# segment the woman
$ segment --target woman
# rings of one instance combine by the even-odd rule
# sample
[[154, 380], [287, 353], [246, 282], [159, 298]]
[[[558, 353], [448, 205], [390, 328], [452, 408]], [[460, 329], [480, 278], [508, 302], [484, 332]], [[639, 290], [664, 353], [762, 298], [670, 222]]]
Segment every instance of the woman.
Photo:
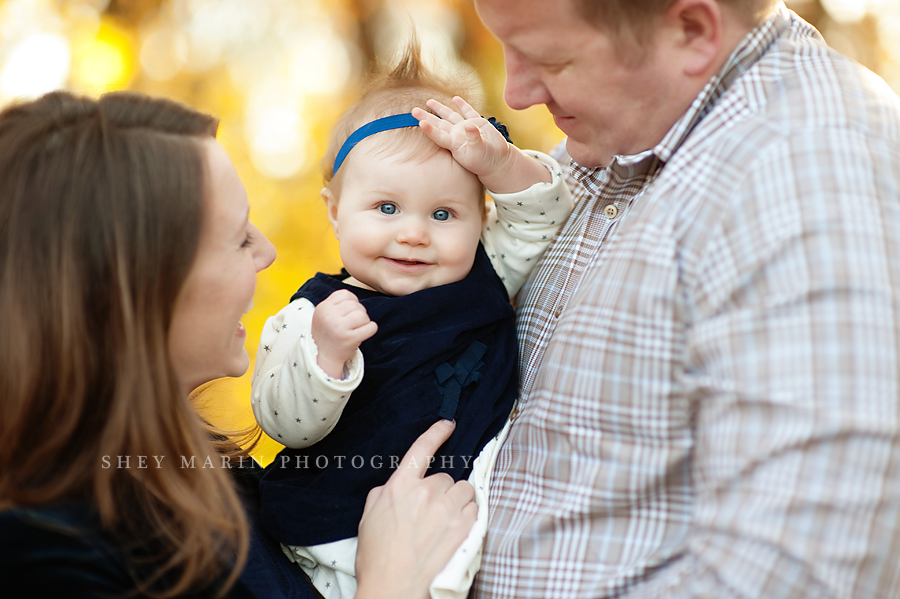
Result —
[[[0, 373], [0, 585], [27, 583], [32, 596], [122, 594], [133, 591], [152, 596], [248, 596], [308, 591], [272, 583], [269, 569], [282, 578], [298, 568], [279, 569], [277, 551], [249, 525], [245, 505], [223, 457], [239, 458], [227, 440], [215, 443], [186, 399], [194, 388], [217, 377], [242, 375], [248, 366], [241, 315], [249, 309], [257, 273], [272, 263], [276, 251], [248, 219], [247, 195], [226, 153], [215, 140], [218, 120], [175, 103], [131, 93], [112, 93], [95, 100], [58, 92], [0, 111]], [[387, 486], [372, 492], [360, 530], [359, 597], [422, 595], [475, 520], [472, 488], [440, 476], [423, 479], [419, 468], [400, 468]], [[404, 465], [422, 464], [453, 428], [439, 422], [411, 450]]]

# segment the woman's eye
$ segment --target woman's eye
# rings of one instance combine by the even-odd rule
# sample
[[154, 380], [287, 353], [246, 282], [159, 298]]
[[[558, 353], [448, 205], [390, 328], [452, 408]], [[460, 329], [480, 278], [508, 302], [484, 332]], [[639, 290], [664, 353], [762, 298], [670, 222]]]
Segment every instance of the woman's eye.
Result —
[[391, 215], [395, 214], [397, 212], [397, 208], [394, 204], [386, 203], [379, 206], [380, 211], [384, 214]]
[[440, 221], [445, 221], [449, 219], [451, 215], [450, 215], [449, 211], [445, 210], [438, 210], [433, 213], [433, 219]]
[[241, 246], [243, 248], [250, 247], [253, 243], [253, 239], [251, 235], [249, 234], [248, 233], [244, 241]]

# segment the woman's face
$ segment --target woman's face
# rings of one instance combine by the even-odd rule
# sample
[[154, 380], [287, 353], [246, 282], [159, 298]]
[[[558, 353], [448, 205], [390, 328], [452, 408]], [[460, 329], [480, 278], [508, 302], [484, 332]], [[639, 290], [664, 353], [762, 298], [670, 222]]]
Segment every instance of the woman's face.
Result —
[[168, 342], [175, 369], [186, 395], [203, 383], [225, 376], [240, 377], [249, 367], [249, 358], [244, 346], [246, 332], [240, 320], [250, 307], [255, 287], [257, 273], [270, 265], [275, 257], [275, 248], [248, 219], [249, 209], [246, 192], [229, 157], [219, 143], [211, 139], [203, 142], [209, 177], [204, 219], [196, 257], [175, 306]]

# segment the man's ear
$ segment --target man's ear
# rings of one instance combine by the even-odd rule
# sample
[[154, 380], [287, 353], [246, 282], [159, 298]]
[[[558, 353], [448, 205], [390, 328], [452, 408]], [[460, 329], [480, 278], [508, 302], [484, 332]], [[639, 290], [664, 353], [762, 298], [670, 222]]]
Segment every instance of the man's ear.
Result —
[[329, 188], [325, 187], [320, 192], [320, 196], [325, 203], [329, 220], [332, 225], [334, 233], [336, 238], [339, 239], [339, 232], [337, 216], [338, 204], [338, 199]]
[[720, 55], [723, 45], [723, 10], [716, 0], [676, 0], [665, 13], [664, 20], [674, 45], [673, 50], [678, 53], [682, 72], [691, 77], [709, 77], [715, 69], [719, 67]]

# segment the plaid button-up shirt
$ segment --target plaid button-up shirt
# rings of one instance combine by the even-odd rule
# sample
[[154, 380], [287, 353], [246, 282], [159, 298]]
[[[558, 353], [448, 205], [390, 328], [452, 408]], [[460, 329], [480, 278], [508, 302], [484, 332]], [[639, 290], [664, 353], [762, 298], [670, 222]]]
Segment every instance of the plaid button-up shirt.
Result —
[[773, 17], [749, 34], [658, 146], [638, 156], [616, 157], [608, 168], [571, 168], [577, 207], [542, 259], [520, 297], [519, 322], [522, 391], [516, 420], [495, 468], [490, 501], [491, 517], [475, 598], [629, 597], [900, 598], [900, 102], [881, 80], [853, 62], [830, 51], [815, 30], [781, 5]]

